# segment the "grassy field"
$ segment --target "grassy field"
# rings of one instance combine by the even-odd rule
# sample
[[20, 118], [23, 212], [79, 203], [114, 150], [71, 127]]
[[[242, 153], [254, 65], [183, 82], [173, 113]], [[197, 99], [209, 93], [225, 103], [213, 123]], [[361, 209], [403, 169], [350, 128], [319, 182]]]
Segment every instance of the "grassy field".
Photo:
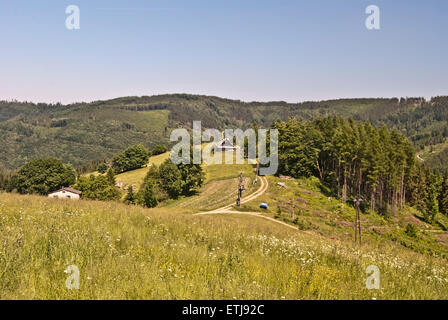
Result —
[[[257, 186], [252, 183], [255, 176], [255, 170], [253, 165], [245, 163], [246, 164], [231, 164], [225, 165], [215, 164], [203, 165], [203, 169], [205, 174], [205, 182], [199, 194], [191, 197], [185, 197], [175, 200], [170, 200], [163, 203], [159, 206], [174, 208], [174, 207], [187, 208], [199, 210], [208, 210], [215, 209], [234, 202], [237, 196], [238, 176], [241, 171], [244, 177], [246, 190], [243, 195], [248, 195], [256, 190]], [[124, 186], [136, 185], [135, 191], [139, 188], [152, 164], [159, 166], [164, 161], [169, 158], [169, 152], [149, 158], [148, 167], [146, 167], [116, 175], [116, 182], [123, 182]]]
[[[237, 200], [238, 181], [237, 177], [232, 179], [216, 180], [210, 181], [204, 186], [199, 194], [191, 197], [187, 197], [176, 200], [171, 200], [163, 204], [164, 207], [176, 208], [186, 208], [204, 211], [213, 210], [233, 203]], [[244, 184], [246, 189], [243, 193], [243, 196], [247, 196], [256, 191], [259, 185], [254, 185], [252, 179], [246, 177], [244, 180]]]
[[164, 153], [150, 158], [146, 167], [126, 172], [116, 175], [116, 182], [123, 182], [124, 186], [129, 186], [134, 184], [137, 190], [143, 182], [146, 175], [149, 170], [150, 166], [154, 164], [158, 166], [164, 161], [169, 158], [169, 152]]
[[[243, 172], [247, 196], [259, 188], [259, 184], [253, 185], [254, 167], [248, 164], [220, 165], [212, 164], [203, 167], [207, 180], [200, 193], [192, 197], [168, 201], [155, 209], [146, 209], [136, 206], [128, 206], [118, 202], [81, 201], [68, 201], [36, 196], [22, 196], [14, 194], [0, 194], [0, 299], [373, 299], [448, 299], [448, 238], [446, 218], [439, 217], [439, 225], [427, 225], [414, 209], [408, 208], [395, 217], [386, 219], [376, 214], [362, 214], [363, 246], [353, 244], [354, 209], [329, 196], [317, 179], [283, 179], [276, 177], [266, 177], [269, 183], [266, 193], [242, 206], [239, 214], [192, 215], [199, 211], [211, 210], [233, 203], [236, 198], [237, 176]], [[116, 180], [139, 186], [150, 166], [118, 175]], [[378, 266], [381, 278], [379, 290], [366, 290], [366, 268], [371, 265]], [[68, 274], [63, 271], [72, 264], [80, 269], [80, 290], [68, 290], [65, 285]], [[244, 214], [244, 212], [258, 212], [294, 227], [290, 228], [279, 223]], [[151, 158], [149, 162], [159, 165], [170, 156], [166, 153]], [[411, 236], [405, 231], [410, 223], [418, 230]], [[259, 209], [260, 202], [269, 203], [268, 210]], [[285, 183], [286, 189], [277, 184]]]
[[[341, 201], [325, 195], [325, 189], [316, 178], [299, 180], [293, 179], [281, 179], [277, 177], [267, 177], [269, 184], [267, 192], [258, 198], [243, 205], [239, 210], [243, 211], [260, 212], [270, 217], [295, 225], [301, 230], [316, 233], [328, 238], [349, 241], [353, 239], [355, 214], [355, 209], [348, 204], [344, 206]], [[448, 234], [446, 230], [448, 225], [448, 219], [440, 213], [437, 217], [438, 223], [431, 225], [426, 223], [420, 213], [412, 208], [406, 208], [394, 217], [385, 218], [375, 213], [369, 215], [368, 208], [361, 217], [363, 238], [365, 243], [375, 243], [379, 246], [394, 243], [424, 254], [448, 257]], [[406, 229], [409, 224], [414, 225], [418, 233], [414, 236], [406, 234]], [[266, 202], [270, 207], [266, 210], [258, 208], [261, 202]], [[280, 187], [278, 183], [284, 183], [286, 188]]]
[[[360, 248], [347, 241], [328, 238], [313, 232], [295, 230], [258, 218], [240, 215], [212, 216], [194, 216], [181, 209], [145, 209], [121, 204], [90, 201], [61, 201], [43, 197], [0, 194], [0, 299], [229, 299], [448, 299], [448, 271], [445, 259], [420, 254], [392, 243], [379, 245], [367, 243]], [[381, 273], [381, 290], [367, 290], [365, 284], [367, 276], [365, 269], [368, 265], [377, 265]], [[65, 286], [67, 275], [64, 271], [70, 265], [77, 265], [80, 271], [80, 290], [68, 290]]]

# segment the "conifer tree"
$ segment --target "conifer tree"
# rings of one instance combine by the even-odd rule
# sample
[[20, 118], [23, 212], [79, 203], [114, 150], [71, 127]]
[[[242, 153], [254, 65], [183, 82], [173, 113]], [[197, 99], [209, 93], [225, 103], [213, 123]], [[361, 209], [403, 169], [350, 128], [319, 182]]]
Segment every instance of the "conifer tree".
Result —
[[135, 204], [136, 199], [135, 196], [132, 185], [128, 189], [128, 191], [124, 200], [125, 203], [130, 204]]
[[443, 175], [443, 180], [439, 197], [439, 209], [441, 213], [447, 216], [448, 216], [448, 170], [446, 170], [444, 176]]

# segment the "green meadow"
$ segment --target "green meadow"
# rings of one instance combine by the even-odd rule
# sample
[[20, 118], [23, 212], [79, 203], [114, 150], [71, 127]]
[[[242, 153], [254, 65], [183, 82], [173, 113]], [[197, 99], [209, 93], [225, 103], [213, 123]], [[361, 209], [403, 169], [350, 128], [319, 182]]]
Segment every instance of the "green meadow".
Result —
[[[448, 225], [443, 216], [438, 217], [439, 225], [428, 225], [415, 209], [407, 208], [394, 217], [364, 213], [361, 217], [363, 244], [355, 244], [353, 240], [354, 209], [327, 195], [328, 191], [316, 178], [296, 179], [285, 177], [267, 177], [268, 187], [265, 193], [233, 210], [240, 212], [205, 215], [194, 215], [235, 203], [239, 173], [243, 173], [245, 189], [243, 196], [248, 196], [260, 189], [260, 183], [254, 184], [255, 175], [254, 166], [246, 163], [227, 165], [211, 164], [203, 166], [206, 182], [198, 194], [164, 202], [152, 210], [116, 202], [58, 200], [39, 196], [0, 193], [0, 299], [293, 299], [448, 299], [448, 241], [444, 225]], [[167, 153], [150, 158], [147, 167], [117, 175], [115, 180], [139, 186], [152, 164], [160, 165], [168, 157]], [[67, 268], [74, 265], [80, 270], [80, 288], [70, 290], [66, 288]], [[376, 265], [380, 272], [379, 289], [367, 289], [366, 282], [369, 276], [365, 269]], [[270, 204], [267, 210], [258, 208], [261, 201]], [[414, 234], [409, 232], [409, 225], [413, 226]]]
[[[386, 232], [366, 236], [363, 246], [353, 244], [350, 234], [351, 227], [326, 226], [319, 218], [303, 213], [300, 219], [315, 224], [302, 226], [291, 222], [292, 228], [254, 216], [242, 214], [194, 215], [196, 209], [177, 206], [149, 209], [113, 202], [56, 200], [38, 196], [25, 196], [0, 193], [0, 299], [373, 299], [448, 299], [448, 268], [441, 252], [419, 252], [387, 237]], [[318, 191], [304, 183], [294, 191], [289, 188], [290, 195], [302, 192], [322, 216], [326, 212], [342, 221], [352, 219], [352, 210], [340, 211], [331, 207], [337, 204], [331, 200], [320, 198]], [[379, 290], [366, 290], [366, 268], [370, 265], [378, 266], [381, 277]], [[80, 271], [80, 290], [68, 290], [64, 284], [68, 275], [64, 271], [70, 265], [76, 265]], [[266, 213], [288, 222], [289, 214], [270, 209]], [[274, 197], [279, 191], [271, 179], [266, 197]], [[242, 209], [249, 210], [256, 209], [252, 202]], [[262, 196], [257, 200], [273, 202]], [[316, 207], [325, 200], [330, 203]], [[290, 180], [287, 185], [295, 186]]]

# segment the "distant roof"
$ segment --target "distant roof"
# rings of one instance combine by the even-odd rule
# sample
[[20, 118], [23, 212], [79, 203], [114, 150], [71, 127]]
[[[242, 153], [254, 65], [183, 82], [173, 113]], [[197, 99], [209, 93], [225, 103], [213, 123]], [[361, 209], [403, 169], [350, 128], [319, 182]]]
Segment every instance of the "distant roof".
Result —
[[228, 138], [226, 138], [222, 140], [217, 143], [218, 146], [225, 147], [233, 147], [233, 145]]
[[61, 191], [65, 191], [80, 195], [82, 192], [78, 190], [72, 188], [66, 187], [64, 187], [60, 189], [52, 192], [49, 194], [51, 194]]

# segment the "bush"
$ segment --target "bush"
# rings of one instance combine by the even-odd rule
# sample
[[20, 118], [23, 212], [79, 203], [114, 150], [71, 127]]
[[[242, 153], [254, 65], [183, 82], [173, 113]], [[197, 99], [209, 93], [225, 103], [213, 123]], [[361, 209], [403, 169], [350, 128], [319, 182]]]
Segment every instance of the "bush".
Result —
[[146, 207], [151, 208], [156, 207], [158, 203], [158, 199], [156, 193], [156, 183], [153, 181], [148, 181], [145, 186], [142, 193], [142, 204]]
[[100, 163], [97, 168], [97, 171], [102, 174], [106, 173], [106, 172], [108, 169], [108, 167], [106, 163]]
[[177, 166], [172, 163], [169, 158], [161, 164], [159, 171], [161, 187], [167, 192], [170, 197], [176, 199], [181, 195], [182, 191], [183, 184], [182, 177], [181, 173]]
[[405, 233], [410, 237], [415, 238], [417, 238], [418, 234], [418, 233], [417, 229], [415, 225], [411, 223], [408, 223], [406, 227]]
[[168, 149], [166, 145], [160, 144], [162, 145], [158, 145], [151, 151], [151, 155], [153, 156], [157, 155], [162, 154], [168, 151]]
[[133, 188], [134, 187], [130, 186], [124, 200], [124, 203], [129, 204], [135, 204], [136, 200], [135, 194], [134, 193]]
[[82, 197], [85, 198], [95, 200], [101, 200], [105, 201], [110, 200], [119, 200], [121, 195], [119, 191], [111, 182], [106, 175], [102, 175], [98, 176], [90, 175], [88, 178], [84, 177], [80, 178], [75, 186], [76, 189], [82, 191]]
[[26, 194], [35, 194], [46, 195], [49, 193], [59, 189], [62, 187], [67, 187], [75, 183], [76, 177], [75, 171], [71, 165], [64, 165], [60, 160], [53, 158], [49, 158], [47, 159], [42, 159], [30, 161], [22, 167], [14, 178], [14, 187], [19, 193]]
[[113, 161], [113, 166], [117, 173], [120, 173], [140, 168], [148, 163], [149, 156], [149, 152], [144, 146], [140, 145], [136, 145], [128, 148], [124, 151], [113, 158], [112, 163]]

